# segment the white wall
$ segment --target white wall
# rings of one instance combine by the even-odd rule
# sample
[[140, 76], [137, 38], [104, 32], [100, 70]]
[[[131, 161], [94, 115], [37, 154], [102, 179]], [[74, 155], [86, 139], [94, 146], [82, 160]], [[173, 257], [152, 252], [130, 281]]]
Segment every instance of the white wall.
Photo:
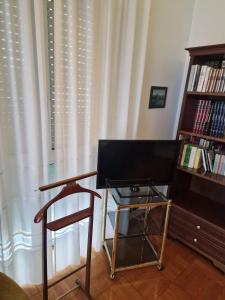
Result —
[[[174, 121], [177, 110], [186, 56], [184, 49], [187, 45], [190, 32], [194, 4], [195, 0], [152, 0], [150, 21], [148, 47], [143, 86], [138, 133], [138, 138], [149, 139], [161, 139], [172, 138], [173, 135]], [[162, 109], [148, 109], [150, 89], [150, 85], [167, 86], [168, 88], [166, 103], [166, 108]]]
[[[190, 32], [189, 39], [187, 46], [189, 47], [202, 46], [206, 45], [215, 44], [225, 43], [225, 0], [196, 0], [195, 3], [192, 19], [192, 24]], [[179, 118], [182, 101], [183, 94], [187, 72], [189, 60], [189, 56], [187, 55], [183, 76], [180, 93], [177, 113], [175, 122], [174, 123], [174, 137], [177, 129]]]
[[225, 43], [225, 0], [196, 0], [193, 16], [192, 25], [189, 39], [188, 46], [200, 46], [204, 45]]

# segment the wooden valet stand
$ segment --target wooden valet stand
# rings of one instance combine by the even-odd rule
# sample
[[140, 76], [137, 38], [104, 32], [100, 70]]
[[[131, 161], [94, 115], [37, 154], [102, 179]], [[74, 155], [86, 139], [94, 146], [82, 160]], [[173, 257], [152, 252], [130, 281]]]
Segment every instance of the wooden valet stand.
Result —
[[[48, 299], [48, 289], [52, 287], [61, 281], [84, 268], [86, 268], [85, 281], [83, 286], [78, 279], [76, 282], [76, 286], [57, 299], [61, 299], [69, 293], [78, 287], [82, 289], [87, 299], [92, 299], [90, 293], [90, 280], [91, 258], [92, 241], [93, 223], [94, 200], [95, 196], [101, 198], [99, 194], [91, 190], [82, 187], [76, 182], [80, 180], [97, 175], [97, 172], [92, 172], [75, 177], [40, 187], [39, 190], [42, 191], [48, 190], [60, 186], [65, 185], [58, 195], [52, 199], [43, 207], [39, 211], [34, 218], [34, 222], [38, 223], [42, 220], [42, 252], [43, 274], [43, 299], [46, 300]], [[89, 218], [88, 238], [87, 245], [87, 254], [86, 263], [82, 265], [75, 270], [52, 283], [53, 284], [48, 285], [47, 268], [47, 229], [51, 231], [56, 231], [67, 226], [76, 223], [86, 218]], [[47, 211], [49, 207], [57, 201], [67, 196], [76, 193], [90, 193], [90, 204], [88, 208], [82, 210], [61, 218], [47, 223]]]

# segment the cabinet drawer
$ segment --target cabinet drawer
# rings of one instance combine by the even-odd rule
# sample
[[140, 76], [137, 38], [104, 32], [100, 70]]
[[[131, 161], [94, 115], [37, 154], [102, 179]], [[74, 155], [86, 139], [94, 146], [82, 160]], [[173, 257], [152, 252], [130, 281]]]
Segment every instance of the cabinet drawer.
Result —
[[187, 228], [185, 230], [190, 231], [203, 236], [207, 238], [208, 240], [213, 242], [220, 246], [225, 248], [225, 230], [215, 225], [196, 216], [186, 211], [185, 210], [174, 205], [172, 208], [171, 212], [170, 221], [170, 226], [176, 227], [180, 224]]
[[174, 227], [172, 223], [170, 227], [170, 232], [173, 237], [177, 238], [183, 242], [187, 244], [197, 250], [200, 250], [201, 253], [205, 253], [206, 255], [219, 261], [223, 263], [224, 265], [225, 261], [225, 248], [221, 247], [217, 244], [198, 233], [192, 231], [185, 226], [186, 225], [180, 224], [175, 226]]

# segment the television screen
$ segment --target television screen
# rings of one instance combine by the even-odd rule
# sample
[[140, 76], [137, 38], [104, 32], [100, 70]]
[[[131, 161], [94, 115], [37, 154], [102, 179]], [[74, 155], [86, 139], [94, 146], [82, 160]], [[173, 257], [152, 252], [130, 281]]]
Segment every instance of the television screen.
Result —
[[111, 187], [118, 187], [138, 185], [142, 186], [151, 185], [168, 185], [172, 183], [173, 177], [179, 154], [180, 146], [180, 141], [176, 140], [99, 140], [98, 149], [97, 178], [96, 188], [107, 188], [109, 181]]

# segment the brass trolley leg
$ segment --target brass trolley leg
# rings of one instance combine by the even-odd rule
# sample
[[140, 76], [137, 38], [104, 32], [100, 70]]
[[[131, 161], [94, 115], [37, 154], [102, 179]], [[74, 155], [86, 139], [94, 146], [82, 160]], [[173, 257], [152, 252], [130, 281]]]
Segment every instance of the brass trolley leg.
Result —
[[116, 210], [115, 219], [114, 236], [113, 241], [112, 252], [112, 256], [111, 271], [110, 278], [113, 279], [115, 278], [115, 270], [116, 258], [117, 246], [118, 232], [119, 220], [120, 210], [118, 209]]
[[170, 209], [172, 202], [173, 201], [169, 200], [168, 203], [166, 210], [165, 222], [164, 227], [162, 242], [161, 252], [160, 253], [160, 257], [158, 262], [158, 266], [157, 266], [160, 271], [163, 269], [162, 263], [163, 259], [164, 251], [165, 247], [165, 243], [167, 235], [168, 226], [169, 218]]
[[103, 242], [105, 241], [106, 237], [106, 226], [107, 210], [108, 198], [108, 194], [109, 192], [107, 188], [106, 190], [104, 200], [104, 216], [103, 231]]

